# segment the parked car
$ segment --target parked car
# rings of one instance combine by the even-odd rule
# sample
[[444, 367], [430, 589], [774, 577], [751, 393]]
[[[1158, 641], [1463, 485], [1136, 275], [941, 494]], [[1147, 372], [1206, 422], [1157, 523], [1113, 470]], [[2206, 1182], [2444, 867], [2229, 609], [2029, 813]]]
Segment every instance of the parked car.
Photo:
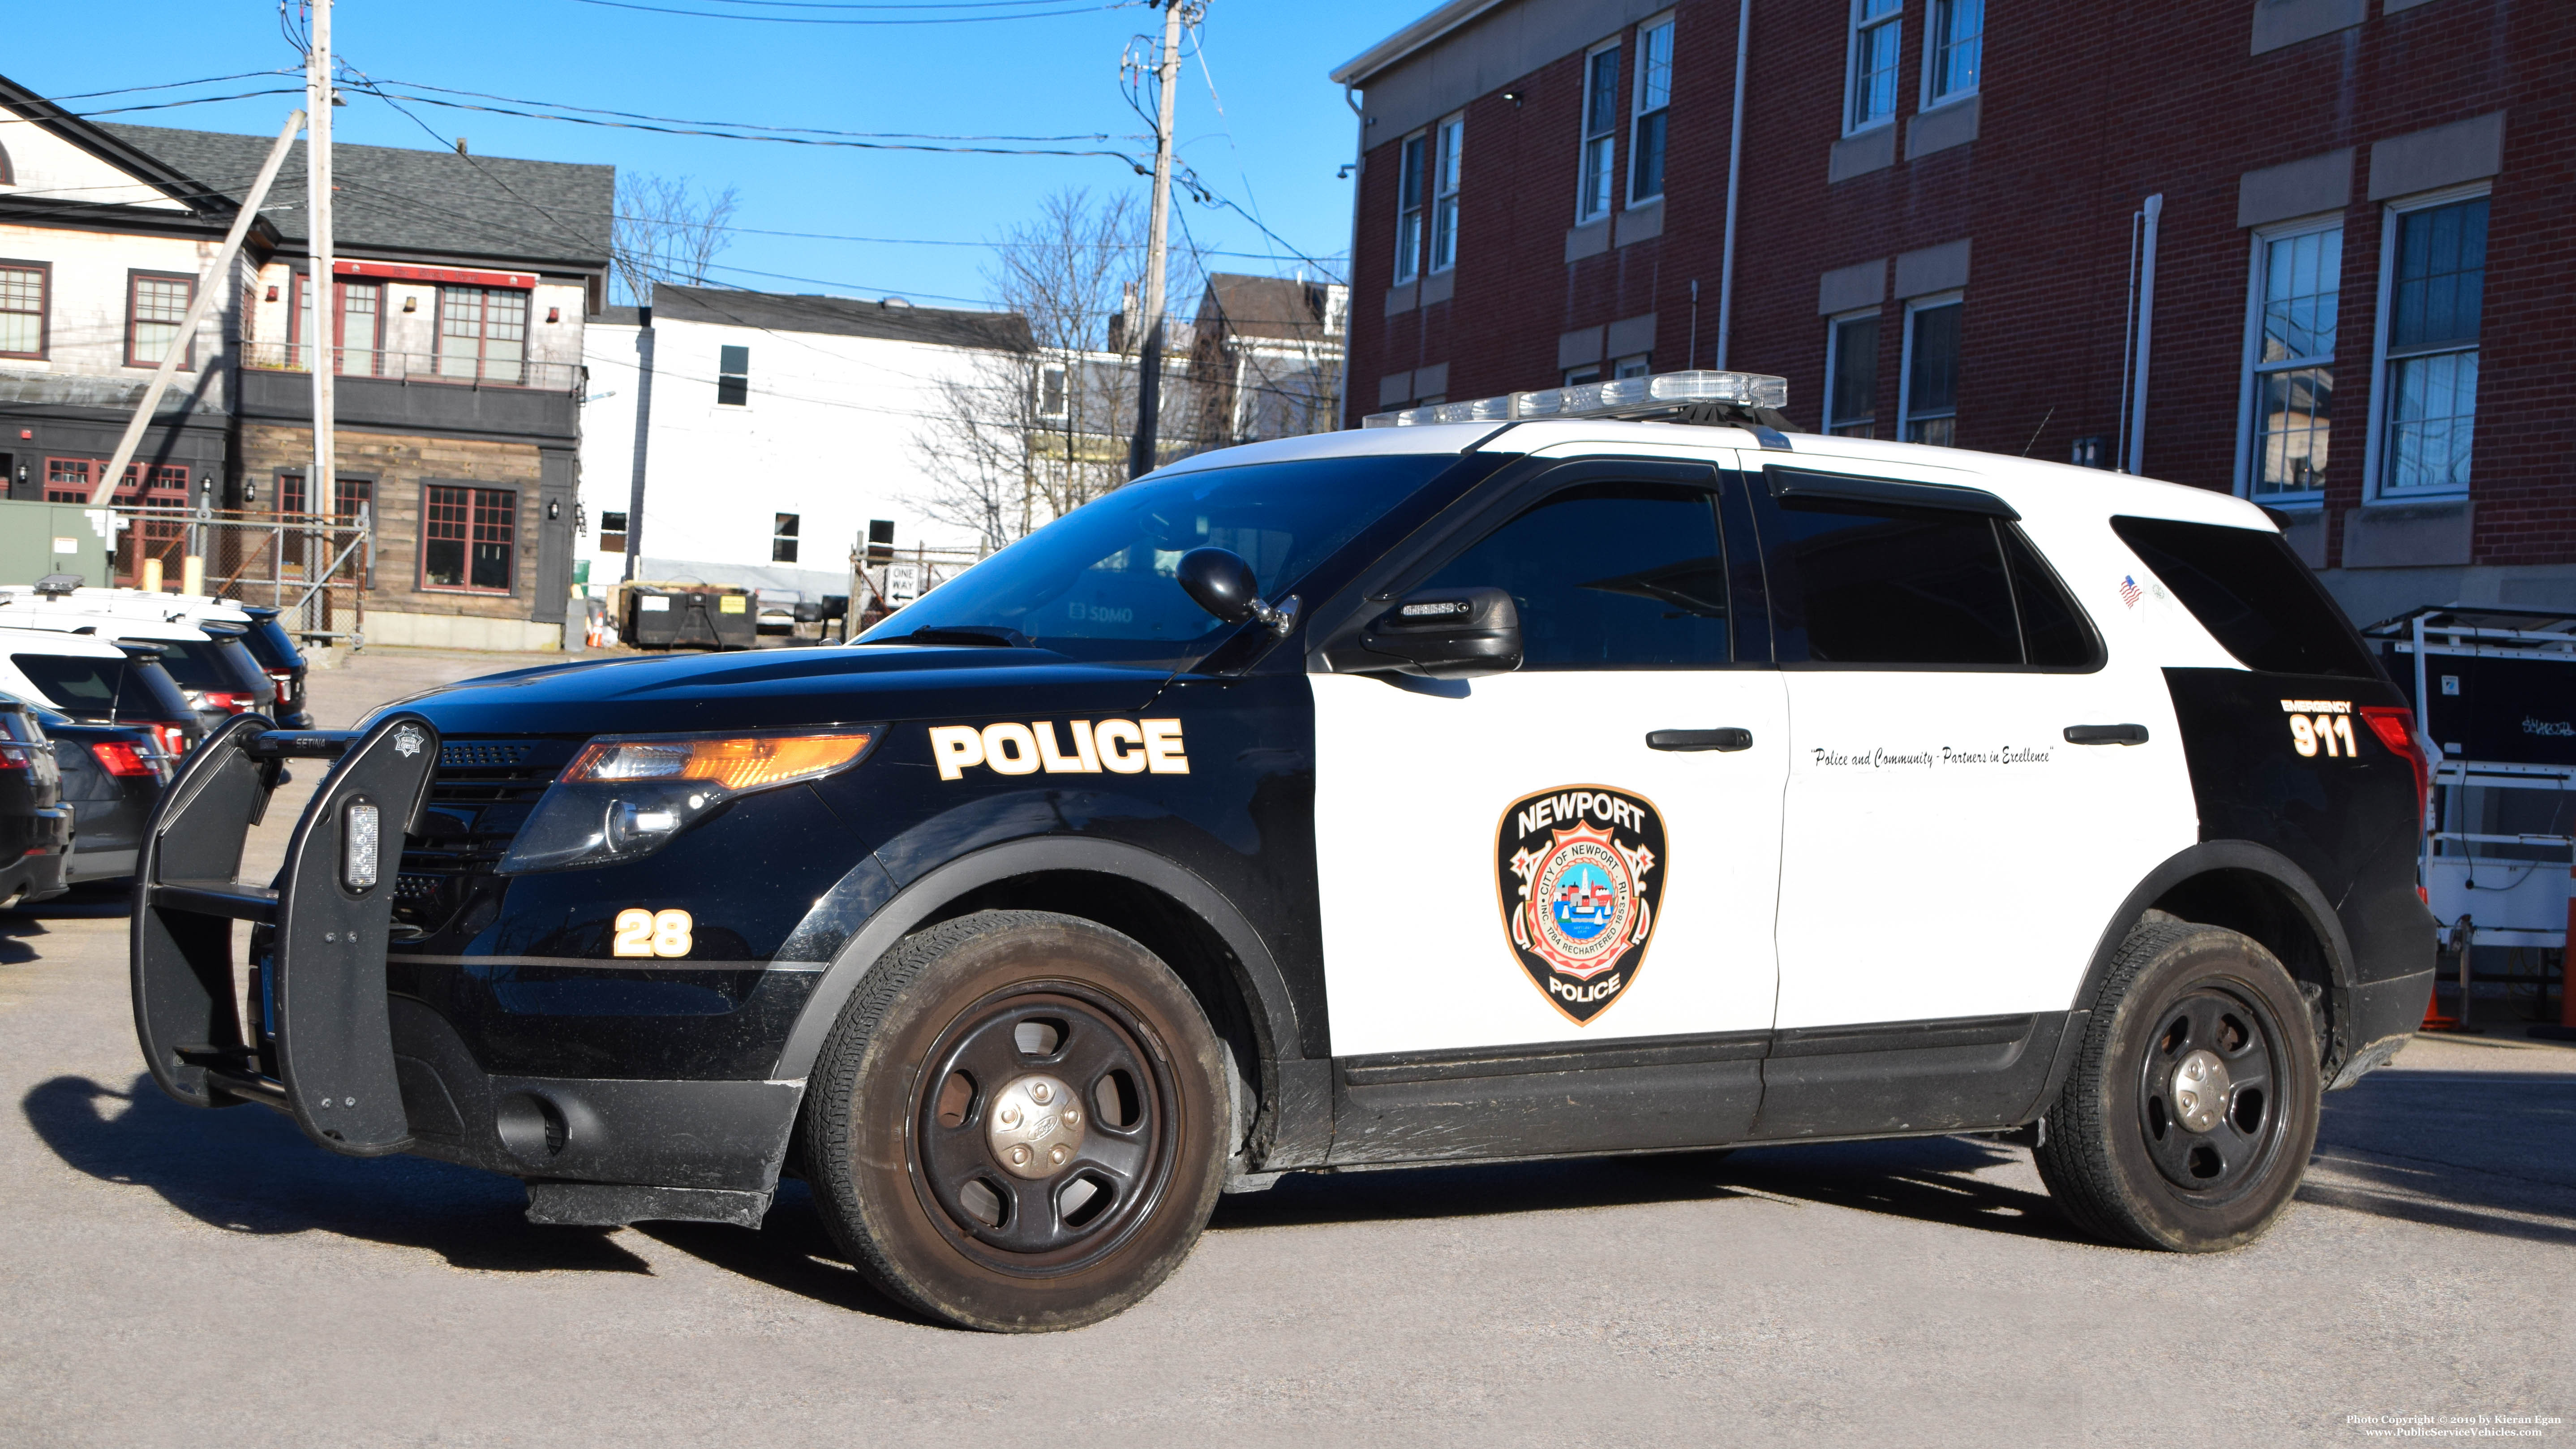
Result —
[[41, 611], [112, 613], [167, 623], [188, 623], [204, 629], [219, 625], [239, 627], [248, 652], [275, 686], [276, 704], [266, 713], [284, 728], [307, 728], [311, 722], [304, 697], [308, 663], [292, 635], [279, 622], [283, 609], [207, 596], [149, 592], [141, 589], [73, 586], [68, 575], [33, 585], [0, 586], [0, 609], [15, 607]]
[[[19, 699], [52, 744], [60, 774], [62, 801], [74, 811], [74, 841], [65, 876], [66, 885], [88, 885], [130, 878], [150, 816], [175, 768], [175, 758], [163, 751], [152, 730], [130, 726], [83, 723], [38, 701]], [[16, 698], [0, 694], [0, 703]]]
[[[599, 1225], [662, 1217], [757, 1225], [791, 1170], [849, 1263], [892, 1298], [941, 1322], [1013, 1332], [1078, 1326], [1134, 1304], [1185, 1259], [1222, 1191], [1261, 1191], [1283, 1174], [2025, 1129], [2041, 1180], [2075, 1229], [2112, 1244], [2194, 1254], [2246, 1245], [2293, 1205], [2328, 1094], [2389, 1061], [2421, 1022], [2435, 967], [2435, 923], [2415, 889], [2429, 765], [2405, 697], [2262, 509], [2228, 495], [1996, 454], [1786, 431], [1780, 379], [1682, 372], [1423, 409], [1389, 428], [1255, 443], [1182, 459], [1047, 524], [844, 647], [539, 666], [419, 696], [344, 732], [284, 732], [236, 718], [196, 753], [149, 843], [132, 938], [137, 1035], [157, 1084], [182, 1103], [270, 1105], [329, 1152], [415, 1153], [524, 1178], [533, 1221]], [[231, 869], [279, 762], [334, 756], [274, 891], [232, 886]], [[2156, 1275], [2223, 1302], [2247, 1270], [2208, 1265]], [[247, 983], [223, 953], [231, 920], [254, 921]], [[267, 1005], [234, 1035], [233, 992]]]
[[278, 685], [251, 654], [244, 640], [251, 625], [157, 620], [128, 612], [80, 610], [58, 606], [27, 609], [0, 605], [0, 631], [45, 631], [95, 636], [113, 642], [150, 643], [160, 647], [162, 662], [206, 732], [227, 719], [250, 710], [265, 714], [274, 706]]
[[299, 729], [312, 728], [307, 691], [308, 662], [291, 634], [278, 622], [282, 611], [270, 606], [244, 605], [240, 608], [250, 622], [242, 640], [251, 655], [273, 682], [277, 696], [270, 715], [282, 728]]
[[75, 829], [74, 811], [63, 802], [62, 779], [52, 745], [30, 708], [14, 698], [0, 698], [0, 910], [57, 897], [67, 889], [66, 869]]
[[0, 629], [0, 691], [28, 700], [41, 700], [83, 723], [128, 725], [148, 732], [162, 753], [175, 759], [187, 752], [205, 733], [197, 715], [161, 662], [163, 647], [150, 643], [119, 644], [90, 635], [35, 629]]

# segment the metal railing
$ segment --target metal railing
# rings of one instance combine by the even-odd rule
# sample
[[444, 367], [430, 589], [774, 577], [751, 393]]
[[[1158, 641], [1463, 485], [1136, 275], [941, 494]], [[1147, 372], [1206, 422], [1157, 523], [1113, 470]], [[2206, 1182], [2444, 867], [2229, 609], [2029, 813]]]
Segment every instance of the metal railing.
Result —
[[[583, 369], [579, 365], [516, 359], [399, 352], [352, 348], [332, 348], [334, 366], [340, 376], [404, 381], [521, 388], [540, 391], [569, 392], [579, 388]], [[320, 349], [310, 344], [255, 342], [243, 346], [243, 367], [264, 371], [309, 372]]]
[[362, 504], [352, 517], [274, 513], [181, 506], [117, 506], [112, 571], [118, 584], [140, 584], [146, 560], [158, 561], [165, 582], [177, 582], [190, 555], [204, 560], [207, 594], [281, 609], [280, 625], [304, 638], [355, 638], [362, 632], [366, 590], [375, 563], [371, 508]]

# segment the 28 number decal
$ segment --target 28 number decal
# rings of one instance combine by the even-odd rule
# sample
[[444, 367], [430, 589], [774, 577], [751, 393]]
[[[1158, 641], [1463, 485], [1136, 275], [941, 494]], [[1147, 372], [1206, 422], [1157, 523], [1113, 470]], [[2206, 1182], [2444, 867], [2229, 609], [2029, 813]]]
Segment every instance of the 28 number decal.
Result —
[[2351, 722], [2352, 704], [2348, 701], [2318, 700], [2282, 700], [2295, 750], [2300, 756], [2314, 758], [2322, 752], [2327, 758], [2358, 758], [2357, 740]]
[[686, 956], [692, 947], [692, 917], [686, 910], [670, 909], [654, 912], [638, 908], [629, 908], [619, 913], [615, 920], [613, 954], [620, 958], [651, 957], [676, 958]]

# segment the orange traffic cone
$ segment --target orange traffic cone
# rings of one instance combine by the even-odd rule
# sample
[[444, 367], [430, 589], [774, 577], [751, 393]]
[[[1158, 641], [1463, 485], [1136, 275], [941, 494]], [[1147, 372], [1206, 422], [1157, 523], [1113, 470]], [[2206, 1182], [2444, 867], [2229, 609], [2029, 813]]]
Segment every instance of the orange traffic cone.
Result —
[[2458, 1016], [2445, 1015], [2439, 1011], [2439, 974], [2437, 969], [2436, 983], [2429, 994], [2426, 1011], [2418, 1031], [2461, 1033], [2476, 1031], [2466, 1023], [2469, 1012], [2467, 978], [2474, 927], [2471, 917], [2465, 915], [2451, 927], [2450, 936], [2462, 966], [2461, 997]]

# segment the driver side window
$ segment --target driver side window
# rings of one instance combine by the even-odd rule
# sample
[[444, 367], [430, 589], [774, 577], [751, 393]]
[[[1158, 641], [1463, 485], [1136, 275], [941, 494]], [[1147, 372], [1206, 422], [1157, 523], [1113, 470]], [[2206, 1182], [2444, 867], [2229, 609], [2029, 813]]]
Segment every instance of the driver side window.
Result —
[[1423, 582], [1422, 588], [1498, 587], [1510, 594], [1518, 611], [1526, 670], [1683, 669], [1724, 665], [1732, 659], [1727, 584], [1714, 492], [1678, 483], [1604, 482], [1582, 485], [1548, 497], [1475, 543]]

